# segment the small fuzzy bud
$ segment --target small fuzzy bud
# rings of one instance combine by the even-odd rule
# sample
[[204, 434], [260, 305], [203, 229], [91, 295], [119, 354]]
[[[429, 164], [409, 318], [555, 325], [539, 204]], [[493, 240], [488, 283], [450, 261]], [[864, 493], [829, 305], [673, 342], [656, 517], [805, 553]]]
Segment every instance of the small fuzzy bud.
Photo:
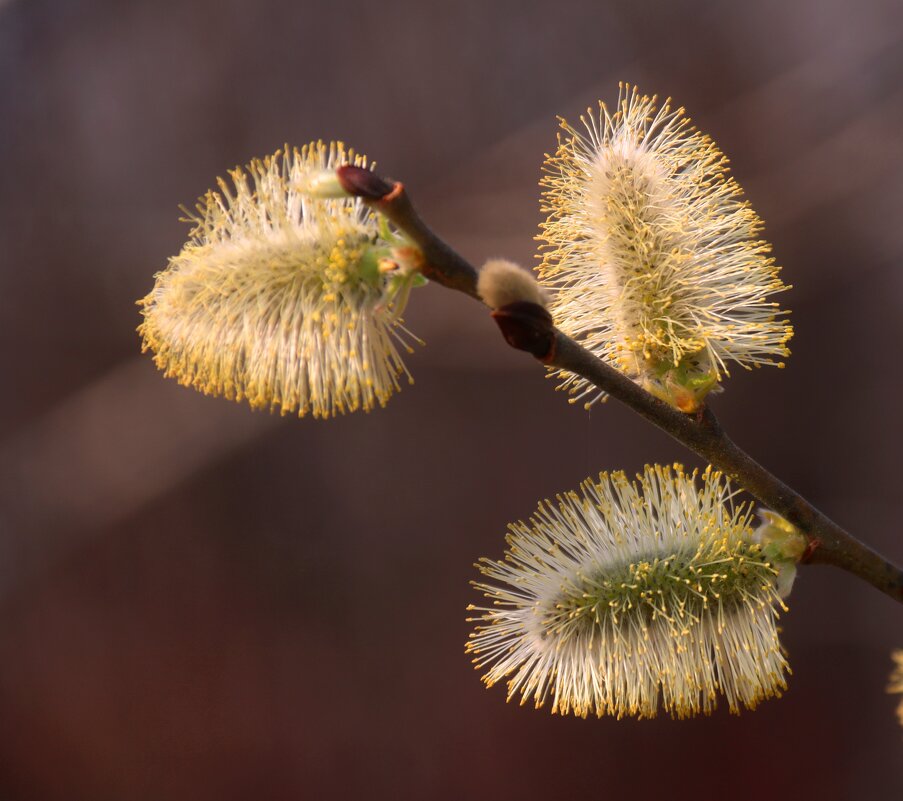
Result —
[[481, 298], [490, 308], [495, 309], [517, 302], [527, 302], [546, 307], [548, 297], [531, 273], [513, 262], [502, 259], [492, 259], [485, 263], [479, 274], [477, 289]]

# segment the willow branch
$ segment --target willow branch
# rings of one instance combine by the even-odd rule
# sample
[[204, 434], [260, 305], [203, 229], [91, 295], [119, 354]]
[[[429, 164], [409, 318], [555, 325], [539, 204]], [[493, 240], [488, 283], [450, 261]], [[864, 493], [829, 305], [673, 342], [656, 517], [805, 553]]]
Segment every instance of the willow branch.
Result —
[[[789, 521], [806, 535], [809, 546], [801, 562], [830, 564], [852, 573], [898, 601], [903, 602], [903, 571], [856, 539], [737, 446], [725, 432], [708, 406], [690, 416], [663, 402], [554, 327], [550, 316], [541, 307], [528, 303], [514, 303], [492, 313], [509, 345], [529, 352], [546, 365], [577, 374], [639, 414], [719, 470], [736, 481], [757, 500]], [[422, 271], [430, 280], [477, 298], [477, 270], [436, 235], [417, 214], [401, 182], [391, 183], [363, 169], [346, 165], [337, 171], [345, 189], [384, 215], [422, 251], [425, 262]]]

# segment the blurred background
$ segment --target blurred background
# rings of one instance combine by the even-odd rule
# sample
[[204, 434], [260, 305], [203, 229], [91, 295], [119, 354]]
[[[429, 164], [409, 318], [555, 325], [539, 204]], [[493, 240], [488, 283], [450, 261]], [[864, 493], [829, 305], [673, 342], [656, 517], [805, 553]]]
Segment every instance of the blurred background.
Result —
[[419, 292], [408, 310], [408, 326], [428, 342], [407, 361], [417, 380], [382, 410], [324, 422], [273, 417], [176, 386], [139, 353], [136, 303], [187, 236], [176, 205], [189, 204], [229, 168], [293, 142], [339, 138], [377, 159], [382, 172], [404, 180], [425, 217], [476, 263], [499, 254], [533, 264], [542, 154], [554, 147], [557, 114], [573, 119], [600, 98], [615, 101], [619, 79], [676, 99], [727, 153], [783, 264], [796, 331], [788, 369], [736, 373], [713, 405], [734, 438], [838, 521], [897, 562], [903, 560], [900, 507], [903, 198], [903, 8], [899, 0], [756, 2], [589, 0], [585, 2], [311, 3], [300, 0], [6, 0], [0, 3], [0, 625], [0, 798], [71, 801], [406, 798], [711, 797], [898, 798], [903, 794], [903, 737], [885, 689], [893, 646], [903, 646], [903, 610], [877, 591], [829, 567], [803, 569], [782, 625], [794, 672], [787, 695], [747, 714], [686, 721], [577, 720], [505, 703], [503, 687], [485, 690], [463, 652], [475, 559], [502, 556], [505, 525], [599, 470], [693, 458], [615, 402], [586, 411], [569, 406], [530, 358], [507, 348], [480, 306], [435, 286]]

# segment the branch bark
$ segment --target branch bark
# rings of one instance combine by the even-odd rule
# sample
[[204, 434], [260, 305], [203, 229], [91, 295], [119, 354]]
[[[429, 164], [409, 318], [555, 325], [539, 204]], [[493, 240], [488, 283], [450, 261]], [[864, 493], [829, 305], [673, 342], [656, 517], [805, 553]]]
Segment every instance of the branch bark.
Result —
[[[505, 307], [493, 313], [508, 343], [529, 352], [546, 365], [578, 374], [652, 423], [731, 478], [765, 506], [781, 515], [807, 535], [809, 547], [801, 562], [831, 564], [852, 573], [899, 602], [903, 602], [903, 570], [868, 548], [748, 455], [729, 438], [708, 406], [693, 415], [684, 414], [651, 394], [550, 324], [548, 317], [525, 308]], [[435, 234], [418, 215], [401, 182], [390, 183], [364, 169], [349, 165], [339, 168], [336, 174], [346, 190], [384, 215], [422, 251], [425, 260], [424, 275], [431, 280], [479, 300], [476, 269]], [[511, 304], [520, 307], [534, 304]]]

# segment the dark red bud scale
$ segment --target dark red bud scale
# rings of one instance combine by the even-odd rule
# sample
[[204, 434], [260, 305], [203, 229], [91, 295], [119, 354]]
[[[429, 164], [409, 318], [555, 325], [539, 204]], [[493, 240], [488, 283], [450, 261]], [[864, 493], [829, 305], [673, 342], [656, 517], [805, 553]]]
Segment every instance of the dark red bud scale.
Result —
[[346, 164], [336, 169], [337, 177], [343, 189], [351, 195], [369, 200], [380, 200], [393, 190], [394, 185], [370, 170], [354, 165]]
[[492, 312], [492, 316], [499, 327], [507, 343], [514, 348], [526, 351], [541, 361], [546, 362], [552, 357], [555, 339], [552, 317], [544, 307], [528, 301], [517, 301], [498, 308]]

